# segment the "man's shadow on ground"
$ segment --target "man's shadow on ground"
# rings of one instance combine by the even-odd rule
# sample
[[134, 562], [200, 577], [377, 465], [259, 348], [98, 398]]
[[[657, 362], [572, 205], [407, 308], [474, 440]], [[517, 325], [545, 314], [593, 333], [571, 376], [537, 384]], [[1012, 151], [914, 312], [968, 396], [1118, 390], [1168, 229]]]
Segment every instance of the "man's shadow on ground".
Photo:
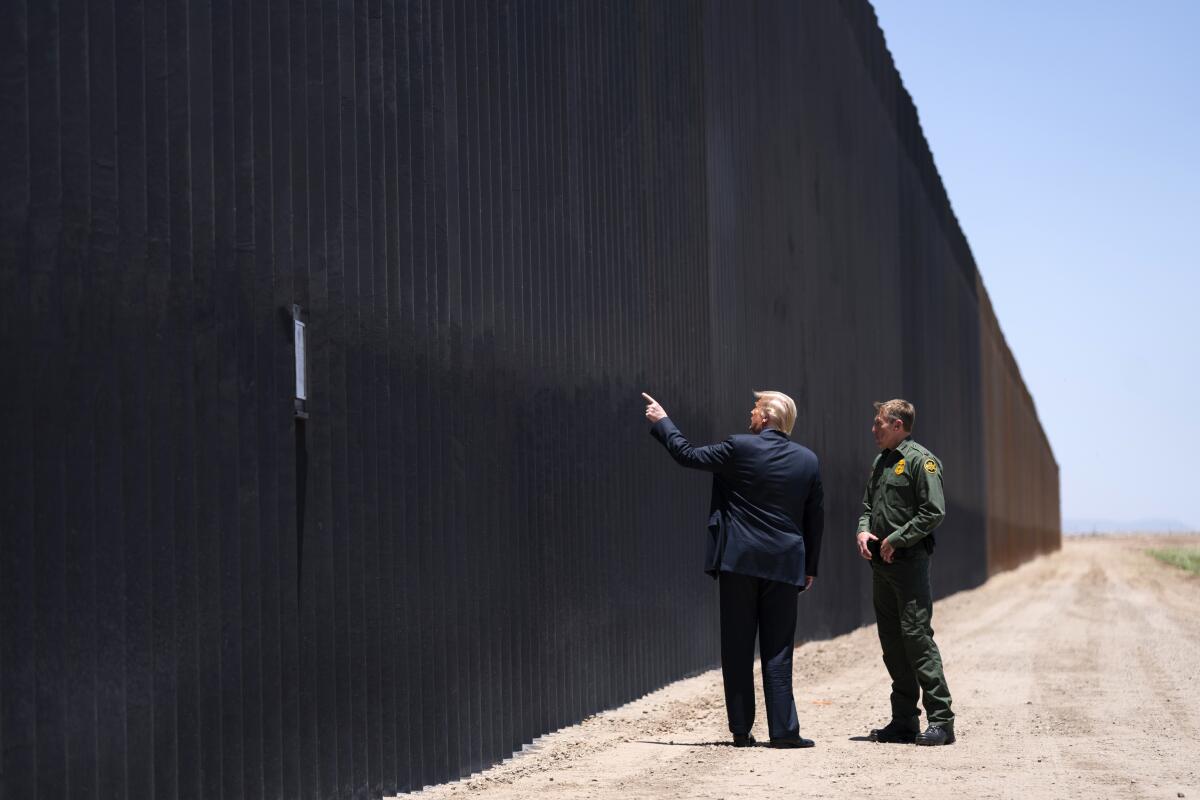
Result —
[[[697, 742], [675, 741], [635, 740], [635, 743], [668, 746], [695, 747], [727, 747], [732, 748], [735, 746], [732, 741], [719, 741]], [[769, 745], [765, 742], [756, 742], [753, 744], [744, 747], [768, 747]]]
[[[732, 741], [714, 741], [700, 742], [644, 740], [635, 740], [635, 743], [669, 746], [696, 747], [735, 747]], [[850, 736], [848, 741], [875, 743], [869, 736]], [[755, 747], [770, 748], [769, 742], [763, 741], [758, 741], [747, 747]]]

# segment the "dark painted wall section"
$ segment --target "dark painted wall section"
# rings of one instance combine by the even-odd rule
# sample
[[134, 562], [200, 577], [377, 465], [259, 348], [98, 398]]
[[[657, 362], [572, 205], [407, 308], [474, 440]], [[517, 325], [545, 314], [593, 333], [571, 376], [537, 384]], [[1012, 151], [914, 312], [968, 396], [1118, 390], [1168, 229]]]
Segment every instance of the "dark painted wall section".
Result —
[[[708, 481], [675, 468], [644, 431], [638, 391], [651, 390], [696, 440], [742, 429], [754, 388], [789, 390], [802, 408], [795, 435], [822, 454], [830, 516], [819, 591], [801, 601], [801, 637], [832, 635], [870, 619], [866, 576], [849, 543], [870, 452], [870, 400], [903, 393], [919, 405], [918, 436], [945, 460], [951, 514], [940, 536], [937, 584], [942, 593], [983, 581], [991, 537], [982, 439], [980, 313], [974, 266], [867, 3], [644, 3], [145, 0], [11, 1], [0, 41], [0, 339], [7, 377], [0, 399], [0, 797], [312, 798], [377, 796], [455, 777], [500, 759], [531, 738], [716, 663], [715, 585], [700, 572]], [[293, 419], [292, 303], [308, 313], [309, 418]], [[991, 371], [992, 381], [1020, 383], [1016, 371]]]
[[797, 400], [800, 413], [793, 437], [810, 444], [820, 456], [829, 501], [820, 591], [803, 601], [800, 626], [803, 635], [830, 635], [872, 617], [866, 567], [849, 545], [861, 508], [861, 495], [875, 450], [871, 436], [872, 400], [903, 396], [918, 406], [915, 436], [943, 459], [949, 507], [947, 521], [939, 531], [934, 589], [940, 594], [979, 584], [986, 576], [980, 397], [978, 312], [973, 262], [962, 263], [948, 231], [958, 232], [931, 160], [911, 157], [926, 146], [869, 10], [854, 2], [752, 4], [713, 1], [706, 6], [706, 113], [715, 400], [713, 414], [727, 429], [742, 424], [750, 388], [781, 387]]

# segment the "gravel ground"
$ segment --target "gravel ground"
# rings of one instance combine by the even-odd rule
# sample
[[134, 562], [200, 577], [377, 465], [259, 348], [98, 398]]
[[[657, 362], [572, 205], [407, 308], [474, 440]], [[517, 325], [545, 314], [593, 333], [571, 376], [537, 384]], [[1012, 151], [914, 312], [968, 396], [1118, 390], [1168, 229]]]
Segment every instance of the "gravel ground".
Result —
[[[1155, 560], [1144, 552], [1149, 546], [1200, 545], [1200, 537], [1067, 538], [1063, 550], [991, 579], [983, 587], [942, 600], [935, 606], [935, 629], [955, 703], [957, 744], [939, 749], [865, 742], [864, 733], [887, 720], [887, 682], [873, 625], [829, 641], [807, 643], [796, 649], [795, 687], [802, 733], [818, 743], [810, 750], [729, 747], [718, 671], [680, 681], [635, 702], [549, 735], [511, 760], [470, 778], [424, 790], [420, 798], [692, 798], [791, 797], [816, 798], [1200, 798], [1200, 698], [1200, 578]], [[760, 700], [755, 736], [766, 739]]]

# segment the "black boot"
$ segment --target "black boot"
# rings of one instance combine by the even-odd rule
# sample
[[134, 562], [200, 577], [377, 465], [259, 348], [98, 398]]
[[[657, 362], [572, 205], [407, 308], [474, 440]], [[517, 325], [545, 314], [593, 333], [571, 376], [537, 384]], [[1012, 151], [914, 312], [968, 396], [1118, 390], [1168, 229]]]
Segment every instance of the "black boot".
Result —
[[916, 737], [916, 744], [920, 746], [936, 746], [953, 744], [956, 740], [953, 729], [952, 723], [940, 725], [933, 724], [929, 725], [927, 729]]
[[869, 734], [869, 739], [874, 742], [885, 743], [895, 743], [912, 744], [917, 738], [917, 731], [898, 721], [893, 720], [881, 729], [872, 729]]
[[752, 734], [746, 733], [748, 734], [733, 734], [733, 747], [750, 747], [754, 745], [756, 741]]

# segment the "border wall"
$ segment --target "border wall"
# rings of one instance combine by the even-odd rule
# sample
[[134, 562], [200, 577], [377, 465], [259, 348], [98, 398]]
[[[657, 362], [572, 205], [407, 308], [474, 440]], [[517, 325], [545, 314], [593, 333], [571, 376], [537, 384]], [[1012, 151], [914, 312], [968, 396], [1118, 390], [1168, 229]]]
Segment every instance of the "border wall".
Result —
[[1040, 424], [1032, 398], [1025, 386], [1017, 364], [1005, 340], [981, 279], [979, 283], [984, 418], [995, 422], [985, 430], [987, 501], [987, 562], [989, 575], [1013, 568], [1035, 556], [1055, 551], [1062, 545], [1058, 465]]
[[[1057, 468], [867, 2], [679, 2], [198, 0], [13, 0], [0, 35], [0, 342], [7, 374], [0, 400], [0, 798], [361, 798], [403, 792], [480, 770], [541, 735], [718, 662], [716, 587], [701, 571], [708, 478], [678, 469], [646, 433], [639, 391], [650, 391], [695, 441], [743, 430], [754, 388], [789, 391], [801, 411], [794, 435], [822, 457], [828, 516], [819, 583], [801, 602], [799, 638], [829, 637], [870, 621], [869, 576], [851, 544], [872, 449], [871, 400], [904, 395], [918, 406], [917, 437], [943, 459], [950, 514], [938, 534], [935, 591], [955, 592], [1059, 544]], [[307, 321], [307, 417], [295, 416], [294, 303]]]

